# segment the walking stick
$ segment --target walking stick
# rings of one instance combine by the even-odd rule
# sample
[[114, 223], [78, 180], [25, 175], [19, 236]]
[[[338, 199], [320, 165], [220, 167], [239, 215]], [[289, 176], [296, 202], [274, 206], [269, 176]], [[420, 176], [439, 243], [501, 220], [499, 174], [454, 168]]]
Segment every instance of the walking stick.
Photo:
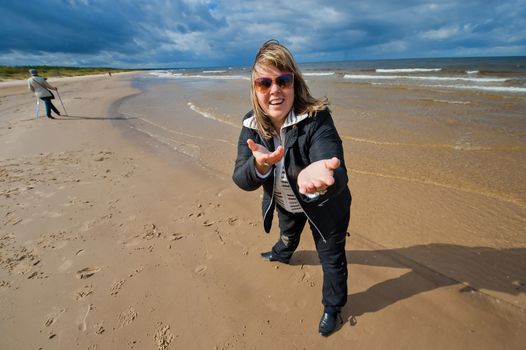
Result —
[[58, 91], [58, 90], [57, 88], [56, 92], [58, 96], [62, 106], [64, 110], [66, 116], [68, 116], [68, 114], [62, 100], [60, 95]]

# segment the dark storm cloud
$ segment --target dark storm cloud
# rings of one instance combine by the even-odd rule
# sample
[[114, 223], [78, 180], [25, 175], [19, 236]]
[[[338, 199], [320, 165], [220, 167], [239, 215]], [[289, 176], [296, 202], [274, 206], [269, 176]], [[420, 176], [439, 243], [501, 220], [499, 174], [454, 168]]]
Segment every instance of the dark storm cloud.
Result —
[[15, 1], [0, 0], [0, 64], [42, 64], [105, 65], [135, 67], [202, 66], [249, 64], [256, 50], [262, 42], [270, 38], [276, 38], [288, 46], [300, 61], [412, 57], [517, 55], [526, 55], [526, 0], [481, 1], [381, 1], [324, 1], [314, 0], [274, 3], [251, 0], [212, 1], [202, 0], [159, 0], [143, 1], [77, 0], [61, 1], [57, 0]]

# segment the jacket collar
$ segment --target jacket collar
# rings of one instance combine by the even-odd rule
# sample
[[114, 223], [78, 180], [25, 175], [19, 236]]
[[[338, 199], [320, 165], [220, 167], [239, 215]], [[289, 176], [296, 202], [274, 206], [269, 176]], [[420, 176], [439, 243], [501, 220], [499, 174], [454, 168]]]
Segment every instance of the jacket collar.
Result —
[[[306, 113], [296, 116], [293, 110], [292, 110], [287, 117], [281, 129], [297, 124], [308, 117], [308, 113]], [[251, 129], [257, 130], [257, 122], [254, 116], [251, 116], [243, 121], [243, 126], [244, 126]]]

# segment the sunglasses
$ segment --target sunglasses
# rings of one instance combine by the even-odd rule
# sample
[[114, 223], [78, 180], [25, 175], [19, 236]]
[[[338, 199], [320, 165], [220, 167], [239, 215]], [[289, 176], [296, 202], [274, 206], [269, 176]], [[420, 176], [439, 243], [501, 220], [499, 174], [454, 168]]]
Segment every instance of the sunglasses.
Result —
[[257, 91], [261, 93], [266, 93], [271, 87], [274, 82], [277, 85], [282, 89], [289, 89], [293, 87], [294, 81], [294, 73], [284, 73], [277, 77], [273, 80], [272, 78], [268, 77], [262, 77], [254, 79], [254, 86]]

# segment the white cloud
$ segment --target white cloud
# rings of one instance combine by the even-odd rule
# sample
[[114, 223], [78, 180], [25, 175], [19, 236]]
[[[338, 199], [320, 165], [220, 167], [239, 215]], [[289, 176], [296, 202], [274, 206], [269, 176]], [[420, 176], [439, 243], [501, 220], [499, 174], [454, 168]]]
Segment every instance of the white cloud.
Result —
[[442, 28], [435, 30], [431, 30], [423, 32], [419, 35], [422, 39], [437, 40], [443, 40], [456, 36], [460, 33], [459, 27], [457, 26], [451, 26], [453, 27], [448, 27]]
[[67, 0], [67, 3], [73, 6], [83, 5], [85, 6], [89, 6], [91, 5], [91, 1], [89, 0]]
[[171, 44], [164, 44], [163, 47], [172, 49], [183, 52], [193, 52], [198, 55], [206, 55], [210, 53], [210, 48], [204, 34], [199, 32], [180, 33], [173, 31], [166, 31], [167, 38], [170, 40]]
[[376, 45], [370, 46], [366, 48], [369, 52], [374, 53], [384, 53], [397, 52], [395, 53], [404, 52], [408, 47], [408, 43], [404, 41], [400, 40], [394, 40], [396, 41], [391, 41], [389, 42]]

